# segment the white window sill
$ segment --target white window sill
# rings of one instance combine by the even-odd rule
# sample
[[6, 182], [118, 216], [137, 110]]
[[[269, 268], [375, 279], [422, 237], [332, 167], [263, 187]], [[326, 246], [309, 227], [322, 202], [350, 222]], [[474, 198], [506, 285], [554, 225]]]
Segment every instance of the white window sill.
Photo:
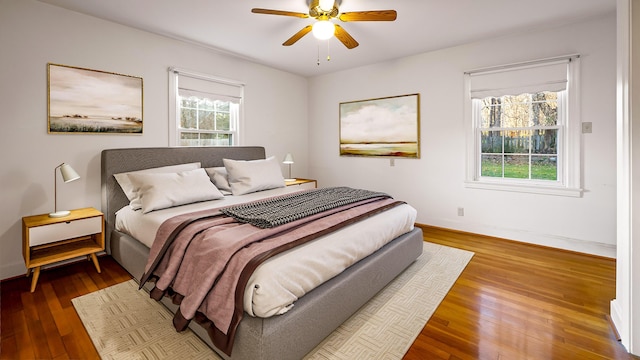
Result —
[[572, 188], [556, 186], [533, 185], [523, 184], [512, 184], [492, 182], [472, 181], [465, 181], [465, 187], [467, 188], [493, 190], [518, 192], [551, 195], [573, 197], [582, 197], [583, 189], [577, 188]]

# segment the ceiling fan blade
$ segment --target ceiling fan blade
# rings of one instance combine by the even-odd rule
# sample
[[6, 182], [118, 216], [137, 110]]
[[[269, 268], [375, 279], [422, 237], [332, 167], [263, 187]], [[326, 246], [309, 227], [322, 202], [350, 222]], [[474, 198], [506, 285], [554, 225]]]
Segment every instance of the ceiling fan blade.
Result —
[[394, 10], [374, 10], [370, 11], [346, 12], [341, 14], [339, 17], [340, 20], [345, 22], [352, 21], [392, 21], [396, 20], [397, 16], [397, 12]]
[[335, 37], [343, 43], [348, 49], [352, 49], [358, 46], [359, 44], [345, 29], [340, 26], [336, 24], [335, 27]]
[[292, 45], [312, 30], [312, 25], [308, 25], [299, 31], [290, 38], [287, 40], [281, 45], [285, 46], [289, 46]]
[[289, 16], [303, 18], [308, 18], [309, 16], [308, 14], [295, 12], [277, 10], [267, 9], [257, 8], [253, 8], [250, 12], [259, 14], [278, 15]]

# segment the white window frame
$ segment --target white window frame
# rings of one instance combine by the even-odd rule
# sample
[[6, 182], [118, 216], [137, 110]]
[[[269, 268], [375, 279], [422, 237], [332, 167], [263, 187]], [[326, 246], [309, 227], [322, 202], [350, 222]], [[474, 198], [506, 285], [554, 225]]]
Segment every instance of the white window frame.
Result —
[[[466, 172], [465, 187], [470, 188], [520, 192], [577, 197], [581, 197], [583, 192], [581, 185], [581, 132], [579, 94], [579, 80], [580, 58], [578, 54], [559, 57], [481, 69], [465, 72], [465, 121], [467, 146], [466, 151]], [[495, 178], [480, 176], [481, 145], [479, 132], [480, 125], [479, 107], [475, 106], [471, 95], [472, 81], [472, 76], [477, 73], [506, 71], [521, 67], [533, 66], [564, 60], [568, 61], [567, 86], [566, 90], [559, 92], [559, 102], [563, 101], [566, 106], [560, 110], [558, 115], [560, 128], [558, 135], [558, 181], [539, 181], [527, 179]]]
[[[169, 146], [176, 147], [187, 147], [180, 145], [180, 119], [179, 90], [179, 77], [184, 76], [209, 82], [236, 87], [238, 91], [240, 99], [239, 106], [239, 114], [237, 123], [233, 124], [232, 129], [230, 132], [232, 141], [231, 146], [237, 146], [242, 144], [241, 130], [244, 122], [244, 83], [237, 81], [188, 70], [173, 67], [169, 67]], [[200, 89], [189, 89], [198, 92], [207, 92]], [[219, 94], [224, 96], [225, 94]]]

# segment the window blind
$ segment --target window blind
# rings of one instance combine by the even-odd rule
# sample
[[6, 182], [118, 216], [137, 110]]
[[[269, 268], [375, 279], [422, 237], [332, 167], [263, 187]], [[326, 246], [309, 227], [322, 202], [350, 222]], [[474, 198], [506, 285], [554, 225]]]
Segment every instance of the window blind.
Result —
[[522, 65], [507, 66], [499, 68], [469, 72], [465, 75], [469, 76], [470, 84], [470, 94], [472, 98], [479, 99], [490, 97], [498, 97], [506, 95], [518, 95], [524, 93], [534, 93], [544, 91], [561, 91], [567, 89], [569, 71], [568, 67], [571, 57], [566, 59], [547, 61], [537, 63]]
[[239, 103], [243, 94], [243, 84], [216, 78], [173, 69], [173, 71], [176, 75], [177, 88], [180, 96], [196, 96], [201, 97], [203, 93], [212, 95], [216, 99], [230, 101], [235, 103]]

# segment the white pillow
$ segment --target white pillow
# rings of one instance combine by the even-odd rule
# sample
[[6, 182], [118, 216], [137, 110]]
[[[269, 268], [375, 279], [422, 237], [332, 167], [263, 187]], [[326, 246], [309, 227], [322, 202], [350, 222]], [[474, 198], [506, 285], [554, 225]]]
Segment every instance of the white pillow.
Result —
[[263, 160], [254, 160], [248, 161], [238, 160], [222, 159], [228, 174], [228, 178], [231, 190], [234, 195], [241, 195], [259, 191], [282, 187], [285, 187], [284, 177], [282, 175], [279, 163], [274, 156]]
[[231, 195], [231, 188], [228, 179], [228, 175], [227, 171], [225, 167], [215, 167], [211, 168], [205, 168], [206, 171], [214, 185], [223, 193], [227, 192]]
[[215, 186], [203, 168], [176, 173], [145, 173], [129, 174], [129, 177], [139, 195], [141, 208], [143, 213], [147, 213], [151, 211], [161, 209], [198, 202], [223, 198], [224, 196]]
[[127, 197], [130, 202], [135, 202], [138, 196], [135, 191], [134, 187], [129, 178], [129, 174], [152, 173], [176, 173], [178, 172], [196, 169], [201, 167], [201, 162], [196, 162], [194, 163], [190, 163], [167, 166], [147, 169], [130, 172], [122, 173], [115, 174], [113, 175]]

